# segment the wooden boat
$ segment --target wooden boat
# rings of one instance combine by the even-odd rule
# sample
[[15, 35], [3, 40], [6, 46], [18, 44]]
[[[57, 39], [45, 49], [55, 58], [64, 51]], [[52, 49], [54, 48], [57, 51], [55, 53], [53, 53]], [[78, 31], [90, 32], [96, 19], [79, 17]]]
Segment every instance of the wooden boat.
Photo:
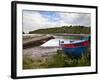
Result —
[[74, 41], [70, 41], [70, 43], [69, 44], [63, 43], [61, 43], [61, 46], [63, 50], [65, 53], [65, 54], [70, 55], [74, 57], [78, 58], [83, 54], [85, 53], [87, 49], [90, 44], [90, 40], [89, 39], [85, 39], [85, 40]]

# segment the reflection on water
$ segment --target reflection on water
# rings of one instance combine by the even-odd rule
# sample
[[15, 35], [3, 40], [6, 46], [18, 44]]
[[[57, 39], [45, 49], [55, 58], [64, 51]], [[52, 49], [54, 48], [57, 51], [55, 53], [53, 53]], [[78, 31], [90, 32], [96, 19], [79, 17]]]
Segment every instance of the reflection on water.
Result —
[[48, 41], [41, 45], [40, 47], [59, 47], [61, 42], [63, 41], [64, 43], [69, 44], [70, 42], [70, 40], [68, 39], [52, 39]]
[[77, 36], [53, 36], [57, 39], [65, 39], [78, 40], [82, 38], [83, 37]]

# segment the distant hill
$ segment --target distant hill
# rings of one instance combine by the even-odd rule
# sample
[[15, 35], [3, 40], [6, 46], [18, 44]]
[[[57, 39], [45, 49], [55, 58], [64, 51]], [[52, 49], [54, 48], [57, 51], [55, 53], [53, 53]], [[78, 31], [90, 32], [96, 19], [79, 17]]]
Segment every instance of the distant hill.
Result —
[[64, 33], [77, 34], [90, 34], [90, 27], [80, 26], [62, 26], [62, 27], [48, 28], [35, 30], [34, 31], [30, 31], [29, 34], [35, 34], [33, 33], [38, 34], [36, 33], [41, 34], [47, 34], [60, 33]]

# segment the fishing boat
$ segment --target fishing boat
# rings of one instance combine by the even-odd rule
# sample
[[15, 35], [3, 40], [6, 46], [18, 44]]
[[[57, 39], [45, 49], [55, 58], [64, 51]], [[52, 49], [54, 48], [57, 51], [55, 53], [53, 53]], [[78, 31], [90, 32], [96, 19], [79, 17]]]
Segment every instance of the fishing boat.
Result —
[[83, 40], [73, 41], [72, 39], [69, 44], [67, 44], [63, 42], [61, 42], [61, 46], [65, 54], [70, 55], [74, 56], [73, 57], [79, 58], [79, 57], [83, 55], [81, 54], [84, 54], [89, 46], [90, 46], [90, 38], [87, 39], [87, 38]]

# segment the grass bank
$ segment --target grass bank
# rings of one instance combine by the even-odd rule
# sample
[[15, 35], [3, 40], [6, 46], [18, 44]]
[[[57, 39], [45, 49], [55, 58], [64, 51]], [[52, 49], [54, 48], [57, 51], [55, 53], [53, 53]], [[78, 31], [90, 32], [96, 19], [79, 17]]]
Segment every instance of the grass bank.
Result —
[[65, 55], [63, 51], [58, 51], [60, 52], [50, 57], [42, 58], [38, 59], [34, 59], [30, 57], [25, 56], [27, 57], [23, 57], [23, 69], [32, 69], [47, 68], [53, 68], [68, 67], [77, 67], [86, 66], [90, 66], [91, 65], [91, 61], [89, 60], [91, 60], [90, 55], [90, 49], [88, 49], [87, 52], [78, 59], [76, 59], [70, 56], [66, 55]]

